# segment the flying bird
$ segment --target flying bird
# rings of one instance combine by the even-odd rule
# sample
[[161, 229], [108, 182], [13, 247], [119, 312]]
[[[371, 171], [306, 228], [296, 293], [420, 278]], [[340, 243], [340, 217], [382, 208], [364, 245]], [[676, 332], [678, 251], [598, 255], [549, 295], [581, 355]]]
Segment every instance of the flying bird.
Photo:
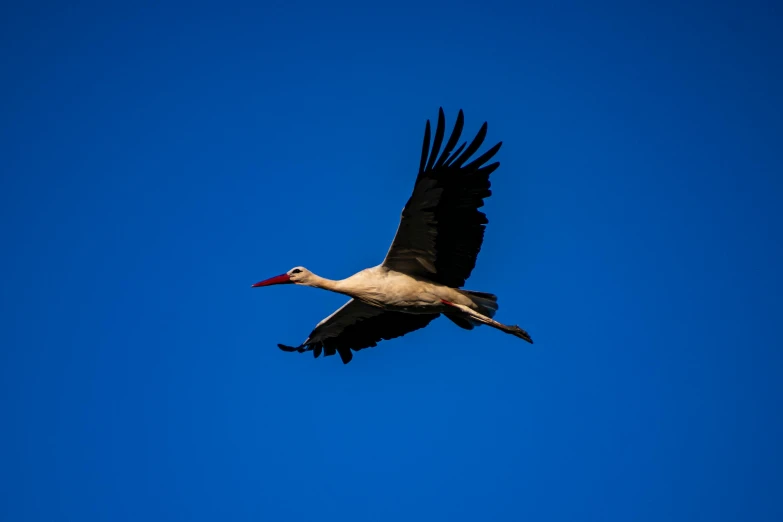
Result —
[[377, 266], [363, 270], [345, 279], [331, 280], [321, 277], [300, 266], [251, 286], [258, 287], [282, 284], [294, 284], [319, 288], [343, 294], [351, 298], [347, 303], [319, 323], [302, 344], [296, 347], [277, 344], [280, 349], [290, 352], [313, 352], [314, 356], [339, 354], [345, 365], [353, 359], [352, 351], [377, 346], [378, 342], [399, 337], [426, 326], [442, 314], [458, 326], [468, 330], [484, 324], [532, 343], [531, 337], [521, 327], [501, 324], [493, 319], [498, 308], [497, 297], [493, 294], [461, 289], [474, 267], [482, 244], [487, 218], [479, 209], [491, 194], [489, 177], [499, 166], [499, 162], [488, 163], [500, 149], [502, 141], [472, 160], [487, 135], [486, 121], [469, 145], [465, 142], [455, 149], [463, 130], [464, 116], [460, 109], [454, 128], [441, 152], [445, 131], [445, 117], [441, 107], [432, 144], [430, 121], [426, 123], [418, 173], [412, 194], [403, 209], [396, 234], [383, 262]]

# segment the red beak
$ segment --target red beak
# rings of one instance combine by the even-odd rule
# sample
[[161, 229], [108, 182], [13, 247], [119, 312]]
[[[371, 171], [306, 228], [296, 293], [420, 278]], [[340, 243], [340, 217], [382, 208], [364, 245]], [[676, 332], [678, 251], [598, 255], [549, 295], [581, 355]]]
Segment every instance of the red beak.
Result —
[[260, 287], [273, 285], [280, 284], [287, 284], [291, 283], [289, 274], [282, 274], [259, 282], [250, 286], [253, 287]]

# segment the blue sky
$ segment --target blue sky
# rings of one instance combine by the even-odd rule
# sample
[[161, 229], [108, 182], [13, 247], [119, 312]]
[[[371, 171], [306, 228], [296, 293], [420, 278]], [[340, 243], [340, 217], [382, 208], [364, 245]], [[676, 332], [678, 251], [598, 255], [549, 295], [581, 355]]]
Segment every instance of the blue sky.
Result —
[[[0, 148], [0, 220], [2, 291], [0, 295], [0, 517], [4, 520], [601, 520], [783, 520], [781, 385], [781, 187], [783, 123], [780, 8], [764, 3], [582, 4], [576, 3], [363, 5], [282, 2], [145, 7], [36, 5], [3, 6], [0, 16]], [[489, 142], [504, 141], [486, 209], [490, 222], [478, 264], [466, 287], [499, 294], [499, 320], [525, 327], [537, 342], [533, 347], [487, 327], [465, 332], [442, 318], [423, 330], [358, 353], [351, 364], [278, 351], [276, 343], [297, 343], [344, 298], [304, 287], [248, 288], [251, 283], [301, 264], [326, 277], [340, 278], [382, 261], [415, 176], [424, 124], [442, 105], [450, 124], [464, 108], [468, 133], [489, 121]]]

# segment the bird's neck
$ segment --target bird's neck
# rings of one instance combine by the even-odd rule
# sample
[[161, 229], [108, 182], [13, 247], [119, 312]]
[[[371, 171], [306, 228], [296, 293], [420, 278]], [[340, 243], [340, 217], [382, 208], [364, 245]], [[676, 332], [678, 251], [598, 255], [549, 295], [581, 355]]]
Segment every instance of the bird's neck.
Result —
[[332, 280], [312, 274], [306, 284], [309, 286], [347, 295], [352, 296], [350, 285], [348, 284], [346, 280]]

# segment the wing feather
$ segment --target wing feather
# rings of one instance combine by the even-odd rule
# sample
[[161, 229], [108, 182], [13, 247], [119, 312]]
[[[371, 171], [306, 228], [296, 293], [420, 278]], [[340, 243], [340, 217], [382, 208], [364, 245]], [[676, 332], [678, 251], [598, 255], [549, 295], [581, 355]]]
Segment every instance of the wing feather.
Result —
[[378, 342], [402, 336], [412, 331], [422, 328], [440, 315], [438, 314], [409, 314], [398, 312], [386, 311], [357, 300], [352, 299], [334, 313], [319, 323], [302, 345], [295, 347], [278, 344], [280, 350], [301, 352], [312, 351], [316, 358], [323, 352], [324, 356], [339, 354], [344, 364], [350, 362], [353, 356], [352, 351], [358, 351], [362, 349], [377, 346]]
[[467, 144], [467, 142], [463, 142], [460, 146], [451, 156], [445, 163], [444, 163], [446, 167], [451, 166], [451, 164], [458, 156], [460, 154]]
[[439, 112], [437, 125], [435, 135], [426, 170], [430, 170], [434, 165], [440, 151], [440, 147], [445, 133], [445, 116], [441, 107]]
[[425, 170], [426, 165], [429, 152], [430, 136], [430, 122], [428, 119], [425, 126], [425, 132], [422, 147], [422, 151], [420, 163], [420, 172]]
[[451, 152], [461, 135], [465, 117], [460, 110], [452, 133], [441, 155], [437, 158], [445, 130], [445, 119], [440, 108], [432, 151], [429, 150], [430, 125], [427, 121], [419, 173], [412, 194], [403, 210], [397, 232], [383, 264], [389, 268], [457, 288], [462, 286], [474, 267], [482, 244], [487, 218], [479, 209], [484, 205], [484, 199], [491, 195], [489, 175], [499, 166], [498, 162], [486, 165], [502, 147], [501, 141], [470, 162], [471, 158], [479, 149], [487, 136], [486, 121], [468, 146], [465, 141], [455, 152]]
[[487, 123], [485, 122], [474, 139], [464, 152], [450, 166], [457, 168], [461, 167], [464, 162], [477, 151], [485, 139], [487, 132]]
[[[461, 135], [464, 123], [464, 118], [463, 111], [460, 110], [453, 130], [445, 148], [440, 158], [436, 163], [436, 167], [441, 167], [449, 158]], [[465, 144], [463, 144], [459, 150], [460, 151], [464, 148]]]

